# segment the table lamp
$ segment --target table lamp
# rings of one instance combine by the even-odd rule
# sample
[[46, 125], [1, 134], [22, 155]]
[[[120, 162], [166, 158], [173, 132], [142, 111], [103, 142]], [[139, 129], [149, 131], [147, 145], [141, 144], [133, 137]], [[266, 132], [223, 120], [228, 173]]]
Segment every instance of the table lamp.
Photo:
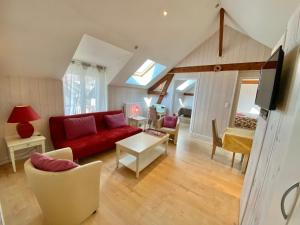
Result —
[[40, 118], [38, 114], [33, 110], [31, 106], [27, 105], [23, 105], [25, 106], [15, 106], [9, 117], [7, 121], [7, 123], [18, 123], [16, 129], [18, 133], [21, 138], [27, 138], [31, 137], [34, 131], [34, 127], [29, 122], [29, 121], [33, 121], [38, 119]]

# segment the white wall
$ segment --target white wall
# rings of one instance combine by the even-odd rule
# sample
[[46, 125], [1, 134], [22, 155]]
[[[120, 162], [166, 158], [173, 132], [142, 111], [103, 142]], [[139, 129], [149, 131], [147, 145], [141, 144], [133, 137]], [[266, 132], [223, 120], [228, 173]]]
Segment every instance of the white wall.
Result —
[[[7, 163], [9, 159], [6, 146], [4, 142], [4, 136], [16, 134], [15, 124], [7, 124], [6, 122], [12, 110], [15, 105], [23, 105], [27, 104], [32, 106], [37, 112], [40, 115], [41, 119], [33, 122], [35, 129], [41, 132], [47, 138], [46, 145], [48, 150], [52, 149], [52, 146], [49, 133], [48, 118], [55, 115], [63, 115], [64, 111], [63, 104], [63, 96], [62, 81], [60, 80], [43, 78], [15, 77], [10, 77], [0, 76], [0, 92], [1, 90], [0, 99], [0, 164]], [[28, 150], [16, 152], [16, 158], [28, 157]]]
[[184, 107], [192, 109], [193, 105], [193, 103], [194, 97], [192, 96], [183, 96], [183, 101]]
[[[260, 118], [258, 124], [248, 168], [245, 178], [241, 201], [240, 220], [242, 225], [282, 225], [288, 223], [282, 217], [280, 209], [280, 203], [283, 193], [293, 184], [300, 181], [300, 167], [299, 160], [300, 156], [299, 145], [299, 130], [300, 112], [299, 108], [300, 88], [300, 25], [300, 8], [298, 8], [289, 21], [286, 32], [278, 43], [284, 45], [285, 57], [284, 66], [281, 81], [280, 97], [278, 107], [276, 111], [271, 111], [267, 122]], [[293, 200], [293, 194], [288, 200]], [[300, 224], [299, 220], [294, 224]], [[278, 46], [277, 44], [274, 51]]]
[[240, 94], [239, 96], [239, 100], [237, 108], [237, 112], [239, 113], [243, 113], [248, 114], [255, 105], [255, 100], [258, 84], [241, 84]]

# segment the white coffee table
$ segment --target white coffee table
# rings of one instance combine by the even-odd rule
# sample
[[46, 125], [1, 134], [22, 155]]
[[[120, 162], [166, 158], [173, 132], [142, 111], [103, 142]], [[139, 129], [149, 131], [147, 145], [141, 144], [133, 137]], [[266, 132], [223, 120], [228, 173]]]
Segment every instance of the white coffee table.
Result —
[[[141, 171], [161, 155], [163, 154], [167, 154], [168, 142], [169, 138], [169, 134], [165, 134], [163, 137], [159, 137], [142, 132], [142, 133], [137, 134], [128, 138], [122, 140], [116, 143], [116, 158], [117, 168], [119, 167], [119, 163], [132, 170], [136, 173], [136, 178], [138, 178]], [[120, 152], [123, 151], [127, 153], [127, 155], [120, 159]]]

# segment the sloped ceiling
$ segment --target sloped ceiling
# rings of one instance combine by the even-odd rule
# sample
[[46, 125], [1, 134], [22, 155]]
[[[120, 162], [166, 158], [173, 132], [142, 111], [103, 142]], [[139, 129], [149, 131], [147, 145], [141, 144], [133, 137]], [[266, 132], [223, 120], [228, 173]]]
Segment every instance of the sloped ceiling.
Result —
[[117, 75], [120, 71], [127, 63], [133, 55], [133, 53], [122, 49], [112, 45], [90, 36], [85, 34], [82, 38], [73, 56], [73, 60], [78, 60], [84, 62], [86, 62], [103, 66], [106, 68], [106, 75], [108, 79]]
[[[148, 58], [165, 65], [170, 69], [216, 31], [218, 27], [218, 15], [219, 9], [214, 7], [219, 0], [190, 0], [186, 1], [178, 0], [88, 0], [84, 1], [76, 0], [28, 0], [24, 1], [12, 0], [0, 0], [0, 75], [53, 77], [61, 79], [79, 44], [84, 34], [86, 34], [134, 54], [116, 76], [109, 79], [110, 83], [116, 85], [123, 85], [129, 76]], [[238, 0], [221, 0], [228, 14], [226, 21], [228, 25], [237, 27], [254, 39], [271, 47], [280, 36], [291, 13], [298, 3], [298, 0]], [[168, 10], [168, 17], [162, 16], [163, 10]], [[133, 48], [137, 45], [138, 49]]]
[[[65, 71], [83, 35], [86, 34], [135, 54], [111, 83], [118, 84], [123, 84], [132, 73], [148, 58], [170, 67], [187, 54], [209, 35], [213, 21], [217, 21], [218, 9], [214, 9], [217, 0], [191, 0], [187, 1], [177, 0], [96, 0], [88, 0], [84, 1], [76, 0], [28, 0], [24, 1], [12, 0], [0, 0], [0, 73], [4, 75], [27, 76], [40, 76], [61, 78]], [[164, 18], [163, 13], [164, 9], [168, 10], [168, 16]], [[135, 45], [139, 46], [137, 50], [133, 49]]]
[[230, 18], [241, 28], [244, 32], [255, 40], [271, 48], [273, 48], [284, 32], [289, 18], [293, 12], [300, 3], [300, 0], [221, 0], [221, 4], [225, 9]]

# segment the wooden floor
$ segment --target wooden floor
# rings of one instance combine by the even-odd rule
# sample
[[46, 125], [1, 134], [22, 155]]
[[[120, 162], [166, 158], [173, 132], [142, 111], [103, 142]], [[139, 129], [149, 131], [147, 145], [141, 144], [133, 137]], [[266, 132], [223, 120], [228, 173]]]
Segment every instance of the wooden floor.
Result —
[[[231, 155], [221, 150], [218, 151], [214, 160], [210, 160], [211, 146], [188, 135], [187, 129], [183, 127], [180, 131], [177, 148], [174, 144], [169, 145], [168, 156], [163, 156], [154, 162], [150, 166], [140, 173], [140, 178], [136, 179], [133, 172], [123, 167], [116, 170], [115, 163], [115, 154], [113, 150], [88, 159], [81, 163], [98, 159], [104, 162], [101, 179], [100, 209], [85, 221], [83, 225], [213, 225], [231, 225], [238, 224], [239, 200], [243, 179], [239, 169], [241, 164], [236, 161], [235, 168], [230, 168]], [[0, 197], [7, 225], [43, 225], [42, 215], [36, 200], [26, 182], [23, 167], [24, 161], [18, 161], [17, 166], [17, 174], [12, 173], [11, 165], [4, 165], [0, 167]]]

